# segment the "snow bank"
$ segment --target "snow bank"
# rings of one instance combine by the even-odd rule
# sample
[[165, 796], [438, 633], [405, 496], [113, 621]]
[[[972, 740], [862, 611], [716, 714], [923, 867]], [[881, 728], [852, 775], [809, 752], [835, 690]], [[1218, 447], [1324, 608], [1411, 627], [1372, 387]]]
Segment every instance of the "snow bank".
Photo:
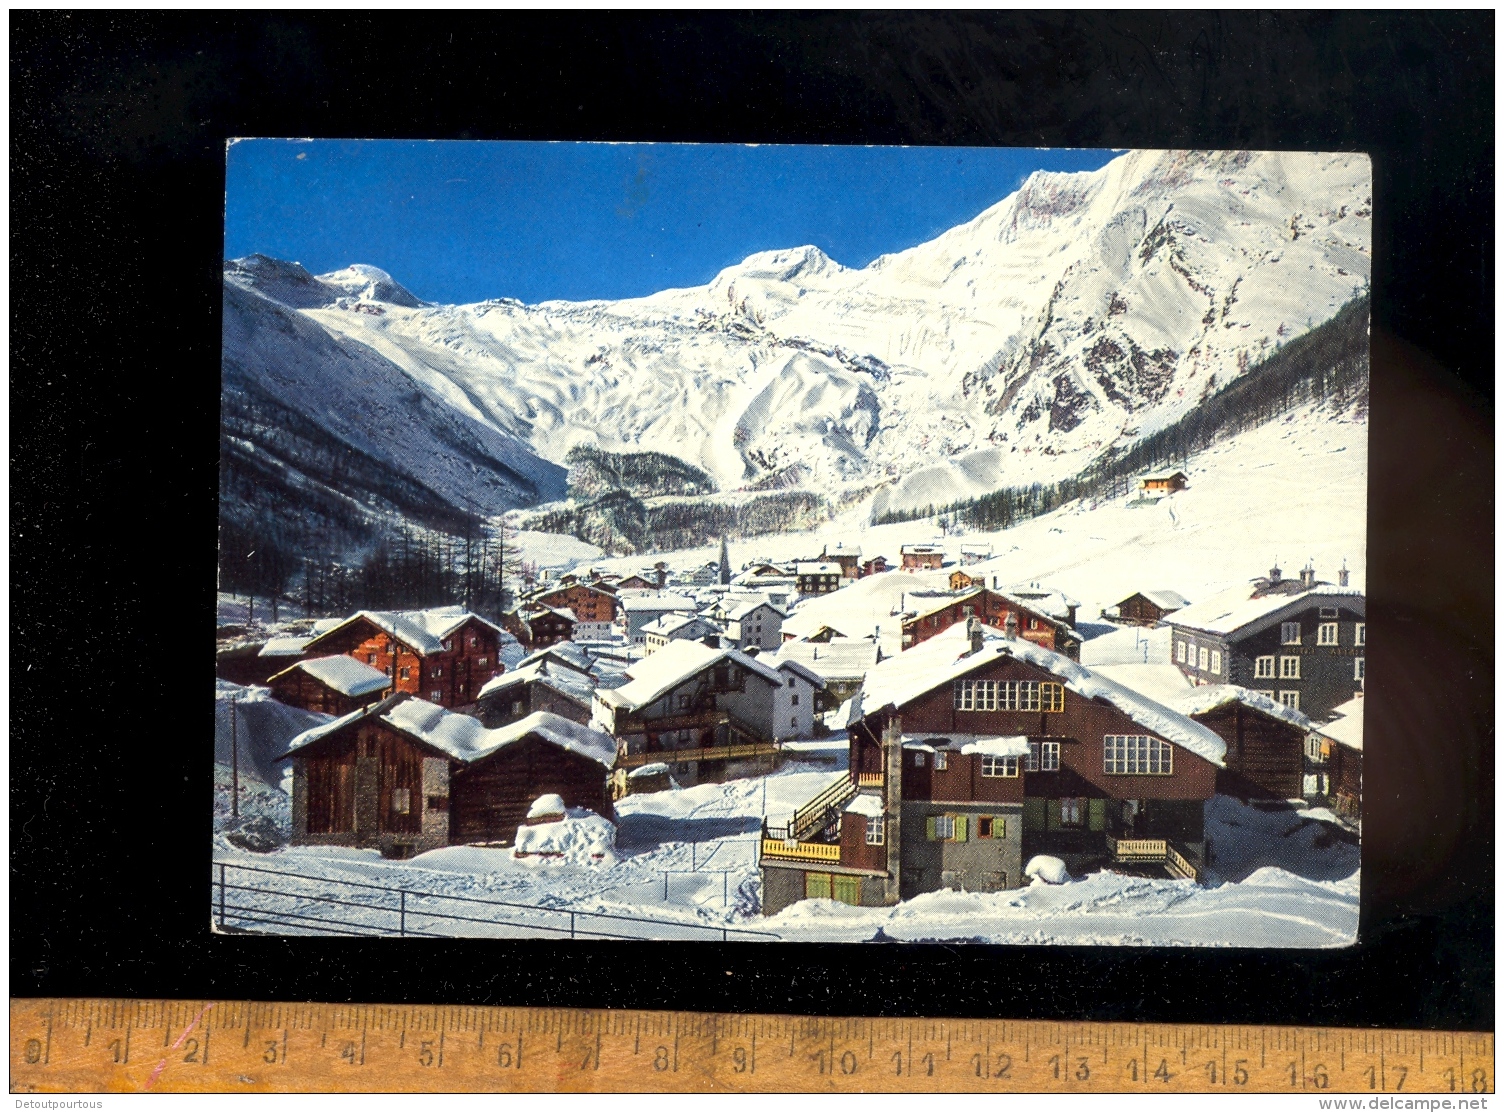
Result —
[[564, 815], [567, 811], [562, 797], [557, 794], [545, 794], [534, 801], [525, 817], [530, 820], [544, 816], [553, 815]]
[[[519, 860], [541, 863], [564, 863], [570, 865], [614, 866], [618, 860], [615, 848], [615, 828], [610, 822], [586, 809], [569, 809], [564, 819], [556, 822], [521, 826], [518, 831], [512, 856]], [[564, 811], [560, 798], [553, 795], [552, 800], [558, 802], [560, 812]]]
[[1030, 859], [1024, 870], [1025, 876], [1053, 885], [1061, 885], [1070, 882], [1070, 875], [1063, 861], [1056, 857], [1045, 855], [1036, 855]]

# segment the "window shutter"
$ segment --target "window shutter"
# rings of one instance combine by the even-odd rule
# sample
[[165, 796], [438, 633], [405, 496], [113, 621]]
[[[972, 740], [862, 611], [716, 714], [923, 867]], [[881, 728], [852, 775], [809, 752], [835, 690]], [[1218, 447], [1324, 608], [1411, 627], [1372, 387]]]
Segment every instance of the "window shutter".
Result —
[[992, 821], [993, 825], [993, 837], [1000, 839], [1007, 837], [1007, 833], [1006, 818], [1001, 816], [995, 816]]
[[1043, 829], [1045, 825], [1045, 798], [1025, 796], [1023, 811], [1023, 820], [1026, 829]]
[[1088, 803], [1088, 826], [1091, 831], [1101, 831], [1105, 829], [1105, 820], [1106, 800], [1099, 798], [1089, 798]]
[[958, 816], [954, 818], [955, 829], [954, 841], [959, 842], [967, 842], [967, 832], [968, 818], [964, 816]]
[[926, 818], [926, 825], [927, 839], [930, 841], [935, 841], [937, 837], [936, 830], [936, 817], [932, 816]]

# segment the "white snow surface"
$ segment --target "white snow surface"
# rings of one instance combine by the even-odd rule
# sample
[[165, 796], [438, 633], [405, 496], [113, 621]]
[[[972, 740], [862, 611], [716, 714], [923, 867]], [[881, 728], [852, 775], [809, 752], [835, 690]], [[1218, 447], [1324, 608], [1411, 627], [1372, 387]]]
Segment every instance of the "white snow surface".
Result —
[[1304, 730], [1311, 730], [1311, 722], [1304, 714], [1260, 693], [1237, 685], [1225, 684], [1192, 687], [1169, 706], [1187, 716], [1203, 714], [1230, 703], [1237, 702]]
[[1364, 698], [1360, 695], [1332, 709], [1331, 720], [1315, 728], [1318, 732], [1351, 749], [1362, 752], [1363, 746]]
[[1009, 656], [1048, 671], [1079, 696], [1103, 700], [1155, 734], [1219, 766], [1224, 762], [1226, 743], [1208, 729], [1153, 700], [1089, 670], [1066, 657], [1021, 638], [1009, 639], [1004, 632], [983, 625], [983, 648], [973, 654], [964, 624], [957, 623], [931, 638], [882, 663], [869, 672], [853, 703], [851, 723], [890, 705], [900, 709], [929, 692], [1001, 656]]
[[563, 815], [567, 812], [562, 796], [552, 793], [541, 796], [534, 801], [527, 812], [526, 819], [533, 819], [546, 815]]
[[388, 634], [394, 634], [400, 641], [427, 656], [443, 652], [443, 640], [467, 621], [473, 619], [500, 634], [502, 630], [493, 623], [458, 606], [445, 606], [411, 611], [377, 611], [363, 610], [339, 623], [334, 630], [360, 619], [366, 619]]
[[713, 649], [698, 641], [674, 640], [625, 670], [629, 683], [602, 693], [602, 697], [613, 706], [634, 709], [650, 704], [679, 683], [724, 659], [728, 659], [779, 687], [783, 682], [779, 673], [760, 661], [732, 648]]
[[355, 697], [383, 690], [391, 685], [391, 678], [384, 673], [348, 655], [333, 655], [301, 661], [295, 666], [334, 690], [348, 697]]
[[1017, 757], [1026, 756], [1029, 752], [1028, 738], [1024, 736], [979, 737], [974, 740], [961, 742], [960, 752], [965, 755], [974, 754], [995, 757]]
[[844, 812], [871, 818], [883, 816], [884, 811], [884, 803], [882, 797], [874, 793], [866, 792], [859, 792], [845, 807]]
[[1024, 876], [1053, 885], [1060, 885], [1070, 882], [1069, 872], [1062, 860], [1056, 857], [1047, 855], [1036, 855], [1031, 858], [1024, 868]]
[[[518, 830], [513, 852], [514, 858], [536, 866], [555, 867], [566, 865], [599, 869], [609, 868], [617, 863], [615, 844], [616, 829], [609, 821], [586, 809], [569, 809], [564, 819], [555, 822], [523, 825]], [[559, 808], [538, 814], [566, 813], [560, 799]]]
[[1271, 594], [1253, 597], [1251, 586], [1233, 587], [1211, 598], [1187, 607], [1166, 617], [1165, 621], [1174, 626], [1221, 634], [1235, 631], [1284, 611], [1297, 609], [1314, 597], [1358, 597], [1361, 606], [1362, 586], [1341, 587], [1335, 584], [1324, 583], [1294, 594]]

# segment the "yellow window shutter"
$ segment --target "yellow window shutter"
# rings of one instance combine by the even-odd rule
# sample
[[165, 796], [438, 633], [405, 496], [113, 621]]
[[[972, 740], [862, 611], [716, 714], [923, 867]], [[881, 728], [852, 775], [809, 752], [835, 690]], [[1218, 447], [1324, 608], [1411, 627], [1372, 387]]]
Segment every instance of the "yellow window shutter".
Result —
[[1006, 818], [1001, 816], [993, 817], [993, 838], [1007, 838]]
[[931, 816], [926, 819], [926, 827], [927, 839], [931, 841], [935, 841], [937, 837], [936, 830], [936, 817]]
[[955, 832], [954, 841], [961, 842], [967, 842], [967, 833], [968, 818], [965, 816], [958, 816], [954, 818]]

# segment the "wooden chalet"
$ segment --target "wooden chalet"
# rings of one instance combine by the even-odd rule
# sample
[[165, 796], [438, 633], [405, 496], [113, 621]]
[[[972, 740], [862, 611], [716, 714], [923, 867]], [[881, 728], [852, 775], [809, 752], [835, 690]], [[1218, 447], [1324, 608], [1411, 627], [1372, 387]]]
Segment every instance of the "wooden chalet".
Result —
[[937, 569], [941, 568], [944, 561], [945, 553], [942, 546], [930, 544], [912, 544], [900, 546], [901, 570], [908, 572]]
[[418, 611], [362, 611], [311, 639], [304, 648], [307, 656], [347, 655], [393, 677], [396, 691], [413, 694], [446, 708], [471, 704], [483, 683], [504, 671], [499, 656], [501, 628], [456, 606]]
[[716, 623], [702, 616], [670, 612], [645, 625], [642, 629], [643, 644], [645, 654], [652, 654], [672, 641], [679, 640], [703, 641], [709, 638], [718, 640], [723, 631]]
[[674, 641], [626, 669], [627, 683], [617, 688], [595, 690], [592, 724], [618, 740], [617, 794], [626, 792], [625, 778], [635, 767], [656, 762], [667, 762], [675, 779], [686, 785], [772, 772], [783, 740], [812, 734], [816, 692], [824, 685], [818, 676], [794, 662], [766, 663], [729, 646], [716, 649], [695, 641]]
[[831, 593], [839, 589], [842, 576], [842, 566], [834, 561], [800, 561], [795, 567], [796, 584], [800, 595], [811, 596]]
[[597, 585], [578, 582], [572, 582], [530, 593], [527, 602], [562, 610], [570, 611], [578, 623], [607, 624], [614, 622], [617, 614], [618, 600], [614, 592]]
[[1327, 805], [1347, 824], [1357, 827], [1361, 823], [1364, 701], [1361, 694], [1334, 709], [1327, 721], [1313, 727], [1308, 742], [1308, 798]]
[[859, 576], [863, 577], [886, 572], [890, 566], [886, 556], [876, 555], [861, 563]]
[[1013, 597], [986, 587], [975, 587], [954, 595], [928, 596], [912, 593], [905, 597], [915, 605], [915, 611], [902, 620], [903, 648], [909, 649], [973, 617], [988, 625], [1004, 628], [1011, 621], [1017, 623], [1017, 632], [1023, 638], [1074, 659], [1080, 659], [1081, 636], [1069, 624]]
[[1020, 886], [1023, 864], [1038, 853], [1061, 857], [1076, 871], [1101, 866], [1197, 878], [1205, 849], [1202, 806], [1214, 793], [1226, 746], [1204, 726], [1032, 642], [974, 622], [954, 628], [871, 669], [852, 706], [848, 775], [795, 812], [787, 823], [766, 827], [760, 857], [766, 914], [806, 897], [825, 896], [855, 904], [892, 904], [922, 892], [948, 888], [988, 892]]
[[480, 722], [401, 692], [296, 737], [279, 760], [290, 759], [293, 765], [292, 840], [295, 845], [334, 845], [376, 848], [387, 857], [403, 858], [457, 842], [511, 843], [532, 801], [547, 793], [557, 793], [571, 806], [591, 809], [608, 818], [612, 813], [607, 777], [616, 756], [612, 740], [586, 727], [543, 711], [497, 730], [488, 730]]
[[572, 639], [576, 623], [575, 615], [570, 610], [536, 603], [525, 603], [502, 615], [502, 627], [528, 649], [542, 648]]
[[1139, 488], [1142, 493], [1148, 495], [1161, 495], [1173, 493], [1188, 488], [1188, 478], [1184, 472], [1177, 471], [1172, 473], [1144, 476], [1139, 481]]
[[959, 591], [967, 589], [973, 586], [980, 586], [984, 584], [986, 577], [974, 577], [959, 569], [952, 572], [948, 582], [951, 591]]
[[1287, 579], [1274, 567], [1268, 576], [1176, 611], [1164, 620], [1171, 629], [1173, 661], [1193, 684], [1236, 684], [1262, 693], [1318, 721], [1363, 690], [1366, 646], [1365, 600], [1361, 592], [1347, 585], [1345, 570], [1336, 585], [1317, 580], [1313, 568], [1305, 568], [1298, 579]]
[[659, 586], [655, 579], [650, 579], [639, 573], [635, 573], [617, 581], [615, 587], [619, 590], [657, 590]]
[[592, 713], [591, 707], [595, 681], [590, 674], [548, 658], [537, 658], [488, 682], [479, 694], [473, 714], [489, 729], [503, 727], [541, 710], [581, 724], [589, 724]]
[[820, 558], [821, 562], [833, 562], [839, 566], [841, 579], [850, 581], [859, 578], [861, 574], [861, 547], [848, 549], [839, 543], [833, 551], [827, 546], [822, 552]]
[[1220, 793], [1246, 800], [1299, 800], [1303, 795], [1306, 741], [1313, 727], [1305, 715], [1260, 693], [1234, 685], [1194, 687], [1166, 705], [1215, 732], [1227, 746], [1223, 768], [1218, 770], [1217, 789]]
[[1189, 601], [1177, 592], [1167, 589], [1137, 592], [1118, 602], [1108, 615], [1121, 623], [1153, 627], [1167, 615], [1190, 605]]
[[378, 700], [392, 687], [392, 677], [348, 655], [332, 655], [300, 661], [270, 678], [267, 683], [275, 700], [286, 705], [335, 716], [342, 716]]

